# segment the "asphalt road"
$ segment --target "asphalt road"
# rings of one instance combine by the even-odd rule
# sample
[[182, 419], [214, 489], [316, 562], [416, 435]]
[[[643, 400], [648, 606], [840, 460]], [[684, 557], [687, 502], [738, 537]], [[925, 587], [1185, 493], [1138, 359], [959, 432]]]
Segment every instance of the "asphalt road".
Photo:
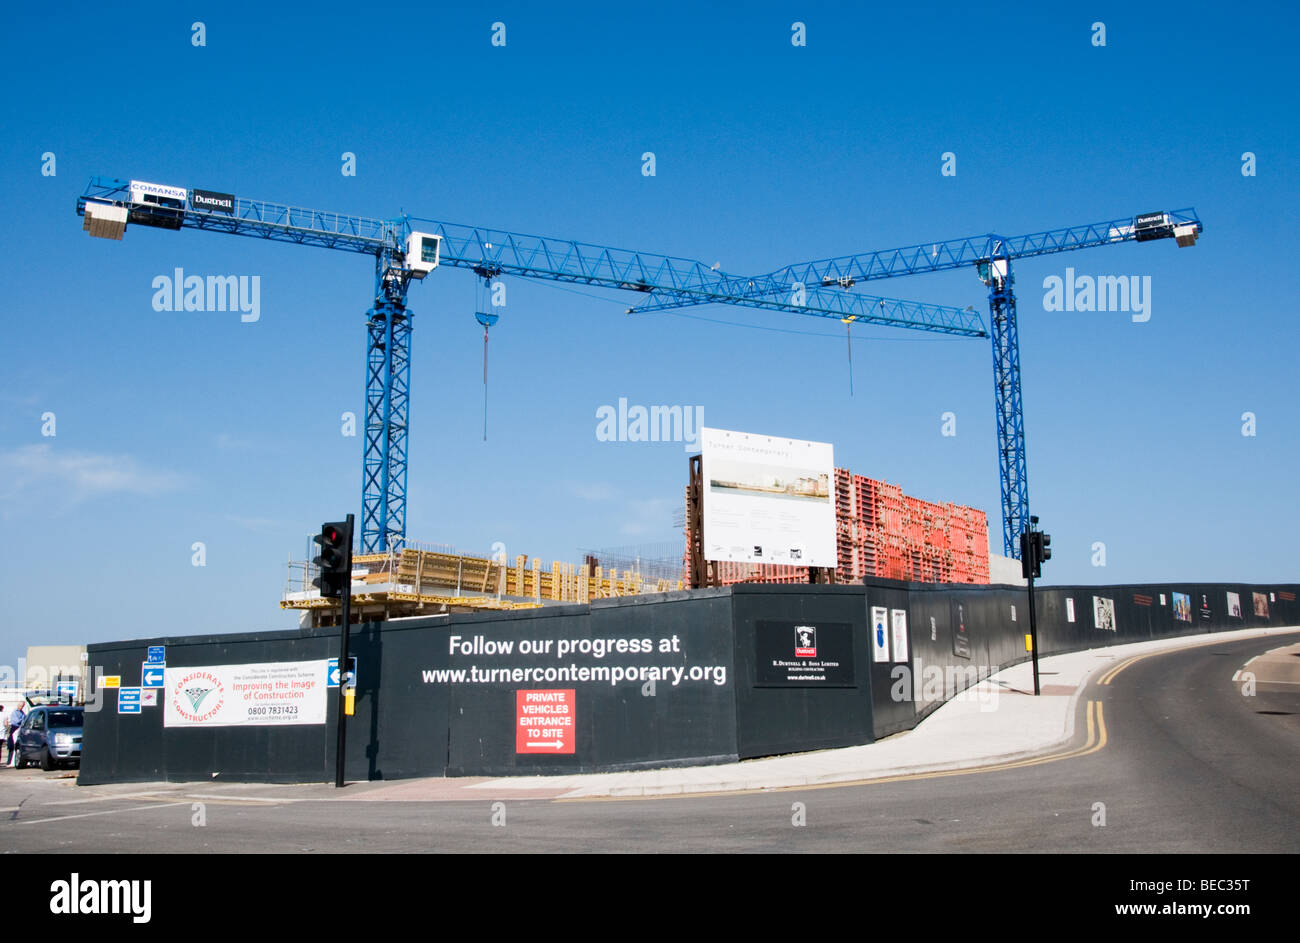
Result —
[[[324, 786], [284, 787], [187, 784], [76, 788], [66, 774], [0, 769], [0, 850], [27, 852], [680, 852], [1298, 852], [1300, 844], [1300, 683], [1289, 682], [1300, 654], [1285, 652], [1246, 664], [1266, 651], [1298, 642], [1300, 634], [1238, 641], [1147, 656], [1094, 677], [1079, 700], [1075, 744], [1063, 758], [1045, 758], [1004, 769], [926, 775], [880, 783], [701, 797], [565, 801], [504, 799], [474, 802], [362, 801], [360, 793], [337, 795]], [[1254, 695], [1243, 696], [1244, 670], [1258, 677]]]

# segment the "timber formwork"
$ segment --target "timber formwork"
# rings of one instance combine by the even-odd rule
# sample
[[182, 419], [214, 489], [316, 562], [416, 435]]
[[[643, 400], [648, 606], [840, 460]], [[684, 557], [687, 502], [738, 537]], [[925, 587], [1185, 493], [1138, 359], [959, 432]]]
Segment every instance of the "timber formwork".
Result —
[[[354, 622], [383, 621], [387, 619], [481, 609], [510, 610], [565, 603], [586, 603], [592, 600], [682, 590], [682, 580], [645, 579], [635, 570], [604, 570], [598, 565], [578, 565], [555, 560], [549, 569], [543, 569], [540, 559], [518, 555], [513, 566], [499, 558], [406, 548], [398, 552], [355, 555], [353, 561], [351, 608]], [[291, 564], [291, 583], [280, 604], [281, 608], [307, 611], [313, 626], [337, 624], [341, 610], [341, 599], [323, 598], [309, 588], [315, 569], [308, 564]], [[303, 575], [296, 590], [293, 583], [293, 567], [300, 567]]]
[[[920, 582], [989, 584], [988, 520], [982, 510], [951, 503], [932, 503], [903, 494], [901, 486], [857, 475], [838, 467], [834, 469], [837, 563], [832, 580], [851, 583], [870, 576]], [[703, 559], [702, 471], [699, 456], [692, 456], [686, 498], [687, 507], [685, 559], [692, 587], [750, 582], [789, 584], [817, 582], [827, 577], [802, 566], [709, 561]]]

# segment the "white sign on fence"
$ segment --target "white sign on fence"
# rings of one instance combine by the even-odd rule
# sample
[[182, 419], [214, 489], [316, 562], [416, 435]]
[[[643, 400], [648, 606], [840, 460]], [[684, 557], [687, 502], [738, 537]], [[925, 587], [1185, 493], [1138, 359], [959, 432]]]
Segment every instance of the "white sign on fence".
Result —
[[178, 668], [165, 668], [164, 727], [209, 727], [238, 725], [265, 726], [320, 724], [326, 723], [327, 688], [327, 660], [264, 663]]

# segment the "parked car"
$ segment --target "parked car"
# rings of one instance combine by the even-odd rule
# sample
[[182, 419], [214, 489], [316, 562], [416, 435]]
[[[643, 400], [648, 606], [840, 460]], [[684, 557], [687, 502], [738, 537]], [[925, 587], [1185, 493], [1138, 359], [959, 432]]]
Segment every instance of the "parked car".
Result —
[[50, 706], [34, 706], [24, 720], [17, 735], [18, 758], [17, 765], [20, 769], [31, 763], [37, 763], [45, 770], [53, 770], [57, 764], [79, 767], [82, 750], [84, 707]]

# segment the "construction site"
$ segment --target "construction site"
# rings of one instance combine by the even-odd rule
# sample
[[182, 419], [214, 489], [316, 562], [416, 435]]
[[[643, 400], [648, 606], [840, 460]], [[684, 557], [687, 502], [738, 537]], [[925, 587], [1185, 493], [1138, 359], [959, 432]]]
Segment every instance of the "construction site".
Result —
[[[399, 550], [352, 556], [351, 621], [361, 623], [461, 611], [520, 609], [743, 583], [794, 584], [817, 582], [819, 577], [807, 567], [713, 561], [693, 569], [691, 547], [699, 545], [701, 508], [687, 485], [683, 549], [674, 574], [671, 558], [637, 558], [621, 553], [589, 552], [580, 564], [554, 560], [545, 568], [539, 558], [519, 554], [512, 560], [408, 542]], [[824, 582], [857, 582], [866, 577], [937, 583], [990, 584], [987, 514], [963, 505], [934, 503], [903, 494], [901, 487], [836, 468], [835, 473], [835, 525], [838, 566], [826, 576]], [[323, 596], [311, 585], [319, 575], [319, 566], [306, 560], [288, 562], [289, 577], [280, 607], [304, 612], [303, 624], [314, 627], [338, 624], [342, 600]]]

